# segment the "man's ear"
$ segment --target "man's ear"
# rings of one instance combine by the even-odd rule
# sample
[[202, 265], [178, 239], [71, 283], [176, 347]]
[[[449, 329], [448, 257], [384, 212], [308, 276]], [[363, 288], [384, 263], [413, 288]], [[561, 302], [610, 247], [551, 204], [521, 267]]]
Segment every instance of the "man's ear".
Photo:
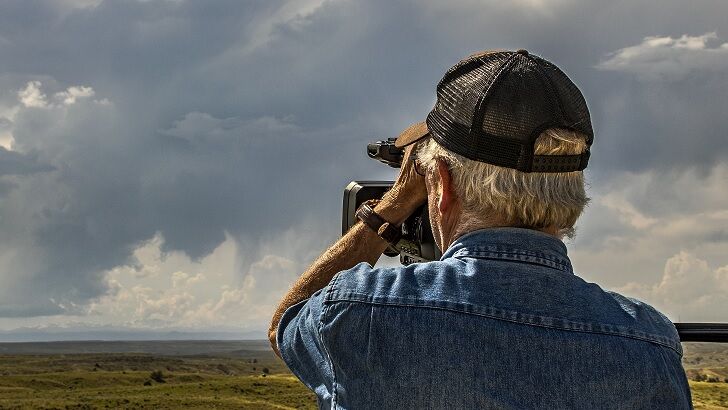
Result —
[[451, 176], [447, 165], [444, 160], [437, 158], [437, 170], [440, 182], [439, 187], [441, 194], [439, 197], [438, 208], [441, 214], [442, 214], [451, 209], [455, 203], [457, 199], [455, 194]]

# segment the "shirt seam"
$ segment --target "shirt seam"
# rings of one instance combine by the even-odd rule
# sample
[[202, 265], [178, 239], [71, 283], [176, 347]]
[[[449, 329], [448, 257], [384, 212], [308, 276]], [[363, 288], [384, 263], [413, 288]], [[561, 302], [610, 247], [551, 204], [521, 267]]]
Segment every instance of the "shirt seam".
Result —
[[325, 342], [323, 333], [324, 321], [331, 305], [326, 303], [330, 296], [334, 291], [334, 286], [340, 275], [336, 274], [332, 279], [329, 284], [323, 301], [322, 312], [319, 319], [318, 328], [318, 336], [324, 353], [329, 366], [331, 368], [332, 380], [332, 409], [337, 409], [337, 398], [338, 400], [337, 392], [336, 371], [328, 348]]
[[557, 264], [552, 262], [551, 264], [538, 261], [521, 259], [512, 259], [496, 256], [479, 255], [469, 254], [464, 255], [458, 255], [453, 257], [459, 259], [467, 258], [484, 259], [496, 261], [503, 261], [519, 263], [537, 266], [557, 270], [564, 273], [573, 274], [573, 270], [568, 267], [553, 266]]
[[490, 258], [504, 260], [512, 260], [520, 262], [526, 262], [545, 266], [558, 269], [564, 271], [573, 272], [571, 264], [560, 258], [559, 258], [536, 252], [520, 250], [506, 249], [501, 250], [495, 249], [479, 248], [481, 249], [464, 248], [455, 252], [451, 257], [456, 258], [467, 256]]
[[[338, 302], [360, 303], [373, 305], [394, 306], [443, 310], [460, 313], [470, 314], [513, 323], [567, 331], [618, 336], [655, 343], [670, 348], [682, 358], [682, 349], [679, 343], [670, 340], [665, 336], [639, 331], [640, 334], [627, 333], [617, 330], [594, 329], [594, 326], [615, 328], [621, 326], [605, 324], [574, 321], [555, 317], [536, 315], [507, 310], [491, 306], [480, 306], [469, 304], [448, 302], [475, 310], [466, 310], [419, 301], [419, 303], [374, 300], [371, 295], [367, 295], [348, 292], [340, 295], [333, 295], [324, 302], [328, 305]], [[544, 321], [561, 322], [569, 326], [560, 326], [556, 324], [544, 323]], [[518, 319], [530, 317], [530, 321], [520, 320]], [[538, 319], [539, 323], [532, 320]]]

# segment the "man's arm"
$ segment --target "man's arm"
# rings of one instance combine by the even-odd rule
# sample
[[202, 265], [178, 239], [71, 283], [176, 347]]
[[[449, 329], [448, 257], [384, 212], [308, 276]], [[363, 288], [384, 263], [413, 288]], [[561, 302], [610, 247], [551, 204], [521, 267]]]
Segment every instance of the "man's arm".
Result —
[[[348, 232], [326, 251], [301, 275], [281, 301], [273, 316], [269, 330], [269, 340], [274, 351], [280, 357], [276, 339], [279, 323], [284, 313], [289, 307], [309, 298], [317, 291], [326, 286], [336, 273], [353, 267], [361, 262], [367, 262], [373, 266], [389, 244], [359, 220]], [[427, 193], [423, 177], [415, 172], [409, 159], [414, 146], [409, 146], [405, 152], [403, 163], [398, 179], [374, 209], [382, 218], [396, 225], [403, 223], [416, 209], [426, 201]]]

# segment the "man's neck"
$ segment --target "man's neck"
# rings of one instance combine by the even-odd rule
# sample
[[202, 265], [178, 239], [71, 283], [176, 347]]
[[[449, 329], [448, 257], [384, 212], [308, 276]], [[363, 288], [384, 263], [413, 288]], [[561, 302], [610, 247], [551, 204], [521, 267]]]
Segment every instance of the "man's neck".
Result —
[[447, 249], [455, 240], [464, 235], [471, 232], [482, 229], [505, 227], [513, 227], [531, 229], [546, 233], [561, 240], [561, 236], [559, 235], [559, 231], [556, 227], [552, 226], [536, 229], [507, 223], [504, 218], [496, 217], [490, 218], [487, 220], [478, 220], [474, 218], [468, 218], [464, 219], [461, 217], [452, 232], [447, 239], [445, 249]]

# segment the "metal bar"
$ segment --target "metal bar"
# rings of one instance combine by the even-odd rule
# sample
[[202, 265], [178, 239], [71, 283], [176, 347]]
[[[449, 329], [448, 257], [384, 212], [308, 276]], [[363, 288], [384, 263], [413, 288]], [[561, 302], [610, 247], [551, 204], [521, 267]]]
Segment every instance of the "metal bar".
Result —
[[707, 342], [728, 343], [728, 323], [674, 323], [682, 342]]

